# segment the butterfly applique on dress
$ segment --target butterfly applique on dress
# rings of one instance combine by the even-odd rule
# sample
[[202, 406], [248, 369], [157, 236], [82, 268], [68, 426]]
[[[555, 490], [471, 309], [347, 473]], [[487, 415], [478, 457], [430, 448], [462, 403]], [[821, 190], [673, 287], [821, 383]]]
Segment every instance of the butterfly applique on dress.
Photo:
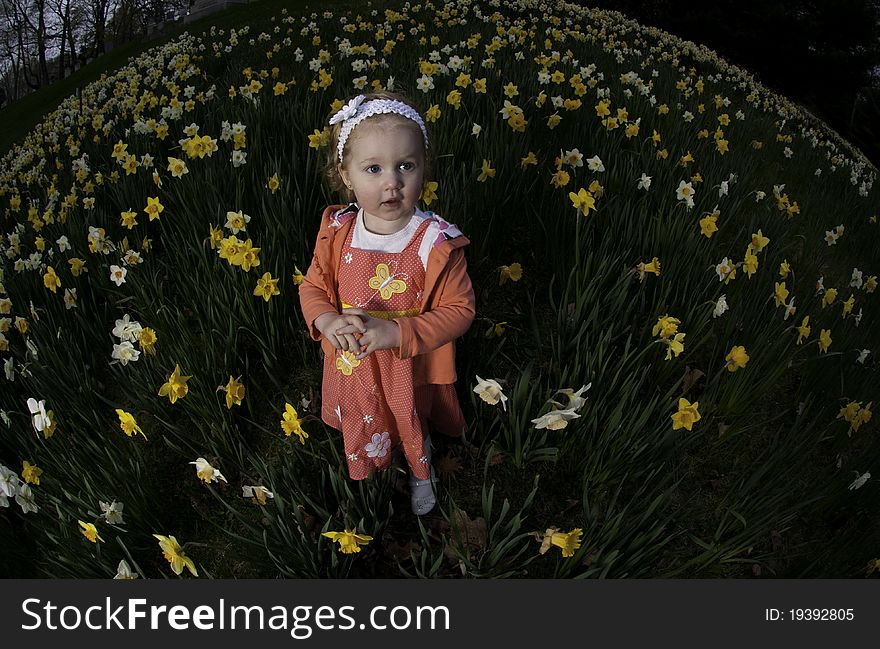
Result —
[[369, 279], [369, 287], [379, 292], [380, 296], [385, 300], [390, 300], [394, 294], [401, 294], [405, 292], [407, 288], [407, 284], [402, 280], [393, 278], [387, 264], [381, 263], [376, 266], [376, 274]]

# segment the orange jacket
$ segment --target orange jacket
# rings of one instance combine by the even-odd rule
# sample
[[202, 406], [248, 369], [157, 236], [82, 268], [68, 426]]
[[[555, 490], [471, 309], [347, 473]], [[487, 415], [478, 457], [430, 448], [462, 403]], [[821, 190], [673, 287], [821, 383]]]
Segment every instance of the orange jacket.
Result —
[[[400, 329], [400, 348], [393, 350], [398, 359], [413, 358], [415, 385], [432, 384], [447, 384], [456, 382], [454, 341], [468, 330], [475, 316], [475, 299], [463, 249], [470, 241], [464, 236], [458, 236], [433, 246], [428, 258], [421, 310], [419, 315], [394, 319]], [[299, 288], [301, 309], [312, 339], [320, 341], [325, 354], [333, 355], [336, 351], [314, 326], [315, 319], [324, 313], [339, 312], [336, 275], [343, 245], [355, 219], [351, 218], [337, 227], [331, 225], [332, 215], [346, 206], [336, 205], [324, 209], [311, 264]]]

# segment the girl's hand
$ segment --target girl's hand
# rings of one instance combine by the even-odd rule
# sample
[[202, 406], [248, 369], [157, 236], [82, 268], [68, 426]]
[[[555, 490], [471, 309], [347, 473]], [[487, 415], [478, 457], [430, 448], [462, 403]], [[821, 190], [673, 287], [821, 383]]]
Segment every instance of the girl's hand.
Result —
[[[392, 349], [400, 347], [400, 334], [398, 325], [393, 321], [372, 317], [361, 309], [349, 308], [343, 310], [343, 316], [356, 317], [362, 321], [366, 331], [360, 337], [358, 343], [359, 347], [356, 357], [359, 361], [374, 351], [382, 349]], [[341, 333], [347, 334], [350, 329], [353, 334], [355, 332], [349, 325], [348, 327], [342, 329]]]
[[315, 319], [314, 325], [334, 348], [355, 353], [360, 351], [361, 347], [356, 338], [356, 334], [363, 334], [366, 330], [363, 320], [358, 315], [350, 314], [340, 314], [333, 312], [327, 312]]

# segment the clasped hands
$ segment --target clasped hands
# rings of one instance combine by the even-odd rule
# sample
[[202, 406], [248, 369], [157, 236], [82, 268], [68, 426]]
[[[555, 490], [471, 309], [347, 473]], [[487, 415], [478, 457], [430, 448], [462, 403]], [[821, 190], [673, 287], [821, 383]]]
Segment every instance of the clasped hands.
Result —
[[373, 352], [382, 349], [391, 349], [399, 347], [400, 343], [399, 327], [394, 321], [375, 318], [362, 309], [346, 308], [340, 314], [329, 312], [321, 315], [315, 321], [315, 326], [335, 349], [354, 353], [357, 360], [361, 360]]

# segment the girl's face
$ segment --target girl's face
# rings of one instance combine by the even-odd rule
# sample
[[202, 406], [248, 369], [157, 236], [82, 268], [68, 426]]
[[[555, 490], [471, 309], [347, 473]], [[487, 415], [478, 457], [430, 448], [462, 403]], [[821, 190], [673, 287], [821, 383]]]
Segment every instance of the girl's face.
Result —
[[368, 119], [357, 126], [351, 136], [343, 165], [338, 168], [343, 180], [351, 189], [364, 212], [365, 225], [369, 231], [381, 234], [392, 234], [406, 226], [413, 214], [423, 187], [424, 161], [424, 144], [420, 130], [412, 123], [395, 120], [373, 123]]

